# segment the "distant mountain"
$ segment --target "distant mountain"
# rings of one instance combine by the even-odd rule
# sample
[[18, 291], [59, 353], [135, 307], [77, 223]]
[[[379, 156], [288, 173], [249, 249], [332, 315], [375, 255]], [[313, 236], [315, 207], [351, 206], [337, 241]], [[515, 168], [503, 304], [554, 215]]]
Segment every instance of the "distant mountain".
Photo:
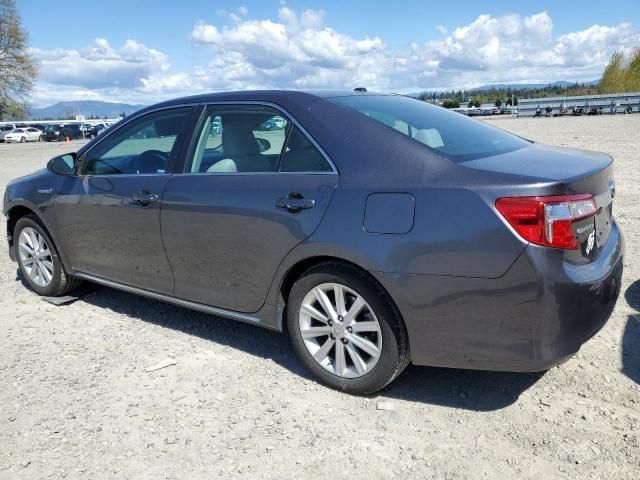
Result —
[[97, 101], [69, 101], [57, 103], [48, 107], [30, 109], [30, 118], [34, 120], [57, 119], [64, 119], [71, 116], [84, 115], [86, 119], [91, 116], [117, 118], [123, 112], [128, 115], [144, 107], [144, 105], [136, 105]]

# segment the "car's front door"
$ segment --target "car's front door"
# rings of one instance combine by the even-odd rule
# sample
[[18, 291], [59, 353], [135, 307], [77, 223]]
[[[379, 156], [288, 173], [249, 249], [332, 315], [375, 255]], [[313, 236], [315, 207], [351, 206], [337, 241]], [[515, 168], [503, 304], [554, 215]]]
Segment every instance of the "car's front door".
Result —
[[122, 126], [79, 158], [80, 175], [68, 178], [55, 198], [55, 214], [57, 227], [63, 248], [74, 270], [118, 282], [168, 294], [173, 292], [173, 278], [163, 245], [160, 230], [160, 207], [163, 191], [169, 180], [174, 165], [182, 162], [181, 155], [189, 133], [189, 122], [192, 112], [191, 106], [167, 109], [147, 114]]
[[256, 105], [211, 106], [206, 111], [192, 152], [186, 162], [185, 173], [171, 178], [164, 191], [161, 218], [163, 239], [175, 278], [175, 296], [185, 299], [241, 312], [255, 312], [262, 306], [277, 268], [288, 252], [314, 232], [319, 223], [336, 187], [338, 176], [332, 165], [307, 136], [283, 114], [271, 107]]

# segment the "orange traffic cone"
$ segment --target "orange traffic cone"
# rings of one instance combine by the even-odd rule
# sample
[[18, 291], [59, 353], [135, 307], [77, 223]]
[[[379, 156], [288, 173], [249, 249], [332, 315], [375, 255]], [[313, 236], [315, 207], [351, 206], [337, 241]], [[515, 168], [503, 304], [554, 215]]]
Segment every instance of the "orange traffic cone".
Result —
[[69, 138], [70, 137], [66, 136], [66, 140], [65, 142], [66, 144], [70, 144], [71, 143]]

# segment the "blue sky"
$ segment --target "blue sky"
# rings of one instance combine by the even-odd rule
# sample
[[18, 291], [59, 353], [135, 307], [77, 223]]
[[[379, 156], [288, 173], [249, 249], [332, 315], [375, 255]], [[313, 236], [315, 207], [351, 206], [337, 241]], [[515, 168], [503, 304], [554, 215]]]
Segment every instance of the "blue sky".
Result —
[[206, 91], [251, 88], [331, 88], [361, 85], [381, 90], [402, 91], [471, 87], [488, 83], [597, 79], [613, 50], [640, 47], [640, 0], [612, 0], [605, 2], [554, 0], [483, 1], [463, 0], [441, 2], [405, 0], [401, 2], [310, 1], [196, 1], [110, 0], [106, 2], [66, 1], [67, 8], [52, 9], [50, 0], [18, 0], [18, 8], [31, 40], [32, 54], [40, 63], [41, 74], [31, 102], [37, 107], [65, 99], [93, 99], [146, 103], [175, 96]]

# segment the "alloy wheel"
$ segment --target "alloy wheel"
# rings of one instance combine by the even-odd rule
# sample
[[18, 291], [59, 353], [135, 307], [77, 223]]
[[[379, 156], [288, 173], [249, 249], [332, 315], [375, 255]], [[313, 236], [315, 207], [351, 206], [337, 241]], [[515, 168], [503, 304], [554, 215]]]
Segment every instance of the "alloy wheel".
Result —
[[27, 276], [37, 285], [44, 288], [50, 284], [53, 278], [54, 268], [51, 251], [42, 234], [33, 228], [29, 227], [25, 227], [21, 232], [18, 240], [19, 254], [22, 267]]
[[363, 376], [372, 370], [378, 362], [382, 351], [382, 334], [379, 321], [372, 309], [362, 296], [347, 286], [337, 283], [325, 283], [316, 286], [306, 294], [302, 302], [298, 318], [298, 324], [305, 348], [317, 363], [332, 374], [345, 378], [355, 378]]

